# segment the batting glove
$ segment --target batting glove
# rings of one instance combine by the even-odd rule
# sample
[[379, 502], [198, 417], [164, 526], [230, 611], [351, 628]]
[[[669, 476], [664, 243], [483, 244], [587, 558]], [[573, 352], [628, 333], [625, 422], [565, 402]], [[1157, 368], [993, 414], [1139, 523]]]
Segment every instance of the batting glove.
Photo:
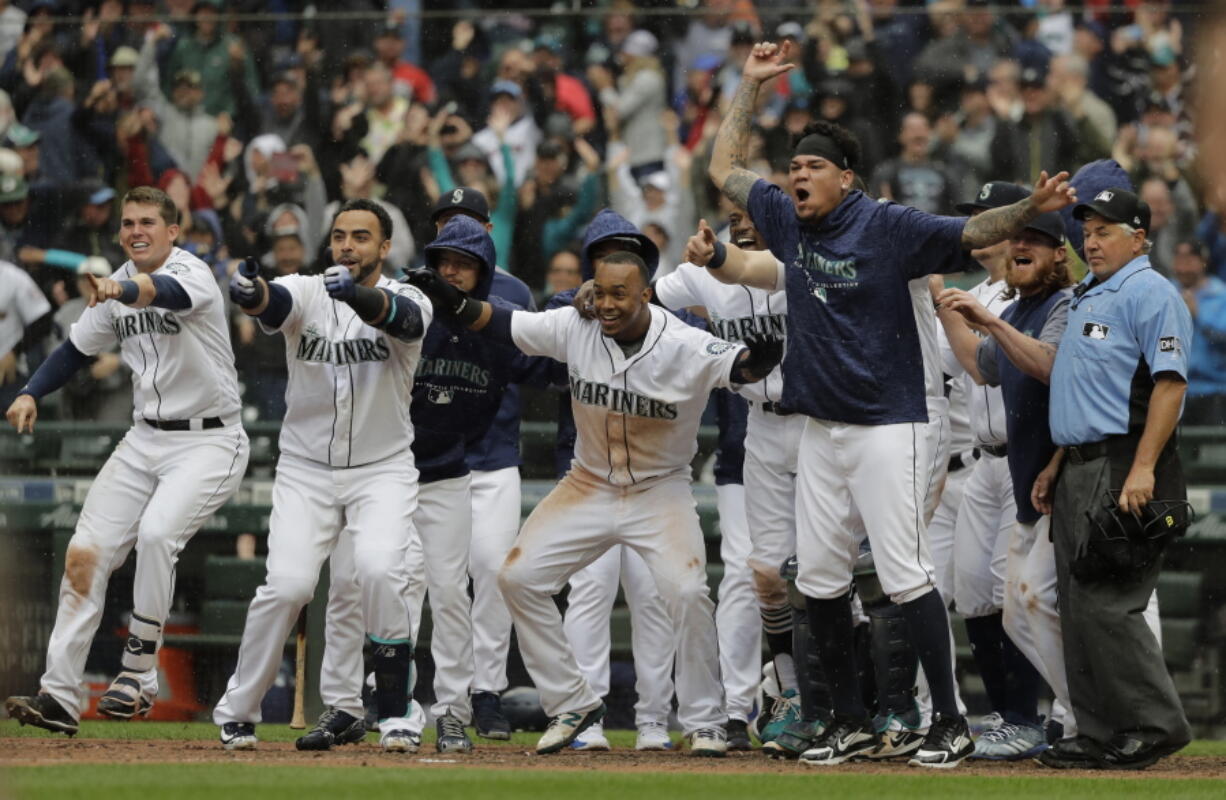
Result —
[[353, 300], [356, 294], [356, 285], [348, 268], [341, 265], [334, 265], [326, 270], [324, 274], [324, 283], [328, 295], [334, 299], [347, 302]]
[[229, 293], [231, 300], [242, 308], [254, 308], [260, 305], [263, 299], [263, 287], [258, 279], [259, 271], [259, 265], [255, 258], [249, 257], [242, 261], [229, 281]]
[[767, 336], [750, 336], [742, 340], [748, 350], [747, 356], [739, 362], [740, 371], [745, 376], [757, 380], [764, 379], [782, 360], [784, 353], [784, 343], [782, 338]]
[[419, 289], [430, 299], [433, 306], [442, 312], [455, 317], [464, 324], [470, 324], [481, 314], [480, 303], [471, 301], [467, 293], [446, 282], [435, 270], [428, 268], [420, 268], [408, 271], [407, 282]]

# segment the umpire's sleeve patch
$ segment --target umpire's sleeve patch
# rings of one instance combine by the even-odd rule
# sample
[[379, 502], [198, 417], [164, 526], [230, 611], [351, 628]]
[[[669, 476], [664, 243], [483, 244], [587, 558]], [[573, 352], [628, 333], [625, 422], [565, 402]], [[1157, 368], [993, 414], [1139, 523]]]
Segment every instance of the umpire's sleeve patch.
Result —
[[1175, 336], [1168, 336], [1159, 338], [1159, 352], [1177, 352], [1181, 350], [1179, 338]]

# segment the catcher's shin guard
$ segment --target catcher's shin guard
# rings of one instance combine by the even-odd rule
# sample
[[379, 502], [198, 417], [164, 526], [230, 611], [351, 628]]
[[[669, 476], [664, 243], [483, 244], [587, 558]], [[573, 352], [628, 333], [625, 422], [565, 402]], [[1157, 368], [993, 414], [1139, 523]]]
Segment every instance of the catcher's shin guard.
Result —
[[870, 645], [873, 675], [876, 683], [877, 715], [905, 714], [915, 707], [915, 686], [918, 669], [918, 654], [908, 636], [907, 623], [899, 606], [891, 601], [881, 588], [870, 553], [866, 553], [858, 559], [855, 571], [855, 582], [864, 610], [870, 621]]
[[375, 685], [374, 692], [378, 719], [404, 718], [408, 715], [409, 694], [412, 686], [413, 654], [413, 644], [407, 641], [389, 642], [380, 642], [372, 638], [373, 650], [372, 656]]
[[793, 626], [792, 633], [793, 656], [797, 678], [802, 720], [811, 722], [828, 721], [832, 713], [832, 703], [829, 685], [821, 664], [816, 643], [812, 635], [804, 596], [799, 592], [794, 583], [795, 572], [787, 567], [796, 561], [793, 556], [780, 572], [787, 579]]

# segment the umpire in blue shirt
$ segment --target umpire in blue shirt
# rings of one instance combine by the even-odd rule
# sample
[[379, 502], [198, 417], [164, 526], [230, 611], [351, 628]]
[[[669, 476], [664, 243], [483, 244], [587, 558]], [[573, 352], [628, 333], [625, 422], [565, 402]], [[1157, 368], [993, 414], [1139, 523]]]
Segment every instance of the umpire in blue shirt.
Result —
[[1085, 254], [1091, 272], [1076, 288], [1051, 375], [1050, 419], [1053, 442], [1065, 449], [1064, 465], [1054, 488], [1052, 527], [1069, 691], [1080, 735], [1063, 739], [1039, 757], [1049, 767], [1142, 769], [1188, 744], [1191, 732], [1156, 639], [1141, 615], [1157, 584], [1162, 545], [1187, 526], [1186, 488], [1174, 435], [1185, 396], [1192, 323], [1186, 306], [1173, 286], [1151, 267], [1148, 254], [1149, 208], [1130, 191], [1108, 188], [1073, 211], [1084, 224]]

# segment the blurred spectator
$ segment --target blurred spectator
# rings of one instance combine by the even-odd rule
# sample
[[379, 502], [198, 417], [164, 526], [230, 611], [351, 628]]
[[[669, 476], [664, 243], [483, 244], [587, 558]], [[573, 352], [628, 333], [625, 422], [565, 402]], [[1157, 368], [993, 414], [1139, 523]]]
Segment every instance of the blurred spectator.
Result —
[[[0, 404], [7, 408], [24, 384], [26, 379], [41, 360], [41, 340], [49, 333], [51, 318], [51, 306], [31, 277], [15, 265], [6, 261], [0, 261]], [[27, 352], [34, 356], [33, 363], [28, 363]]]
[[72, 76], [63, 66], [50, 70], [42, 79], [38, 93], [27, 107], [22, 119], [23, 124], [39, 136], [39, 168], [35, 182], [57, 187], [64, 187], [76, 180], [79, 151], [71, 121], [74, 110], [74, 84]]
[[992, 146], [998, 122], [988, 100], [988, 84], [985, 79], [977, 78], [966, 83], [961, 90], [959, 108], [956, 113], [942, 116], [935, 127], [936, 140], [932, 153], [935, 158], [944, 162], [961, 174], [959, 195], [964, 196], [977, 191], [978, 187], [990, 180], [993, 173]]
[[1056, 94], [1062, 107], [1083, 134], [1092, 137], [1094, 150], [1101, 152], [1110, 152], [1118, 131], [1115, 113], [1108, 104], [1089, 89], [1089, 65], [1081, 55], [1069, 54], [1052, 59], [1048, 78], [1049, 88]]
[[618, 57], [623, 73], [615, 84], [610, 69], [600, 65], [591, 65], [588, 70], [588, 80], [598, 92], [602, 106], [613, 114], [622, 139], [630, 153], [630, 169], [636, 179], [664, 168], [665, 134], [659, 123], [661, 112], [666, 108], [666, 93], [664, 77], [659, 61], [655, 55], [658, 43], [655, 36], [644, 30], [636, 30], [624, 39]]
[[1065, 0], [1038, 0], [1038, 6], [1043, 10], [1037, 15], [1037, 26], [1036, 39], [1055, 56], [1064, 56], [1074, 49], [1074, 32], [1075, 22], [1073, 14], [1067, 9]]
[[929, 6], [930, 18], [938, 37], [924, 48], [915, 63], [916, 72], [932, 76], [940, 82], [958, 81], [968, 67], [982, 74], [986, 73], [998, 60], [1011, 54], [1018, 35], [999, 16], [989, 0], [967, 0], [963, 11], [959, 12], [960, 3], [950, 0], [938, 0]]
[[50, 247], [54, 237], [56, 224], [62, 219], [58, 202], [63, 193], [45, 188], [33, 191], [22, 176], [9, 173], [0, 175], [0, 260], [16, 263], [28, 269], [35, 281], [47, 292], [56, 274], [39, 264], [25, 264], [19, 261], [18, 254], [27, 247], [42, 249]]
[[214, 115], [224, 112], [234, 116], [237, 110], [235, 97], [230, 88], [231, 72], [242, 82], [249, 97], [258, 97], [259, 88], [254, 60], [239, 37], [223, 33], [219, 20], [220, 0], [197, 0], [192, 7], [193, 31], [177, 38], [162, 77], [164, 93], [173, 93], [173, 81], [186, 70], [202, 76], [203, 106], [205, 113]]
[[[702, 0], [703, 13], [688, 20], [685, 36], [673, 47], [676, 69], [673, 78], [674, 86], [685, 85], [685, 71], [702, 58], [709, 58], [721, 64], [727, 57], [731, 42], [732, 31], [728, 23], [732, 3], [727, 0]], [[628, 35], [631, 29], [627, 29], [624, 35]]]
[[1194, 236], [1198, 220], [1198, 211], [1195, 198], [1188, 183], [1180, 175], [1170, 184], [1162, 177], [1155, 175], [1144, 180], [1140, 185], [1139, 197], [1149, 205], [1151, 212], [1151, 225], [1147, 235], [1153, 245], [1149, 255], [1153, 267], [1164, 275], [1171, 276], [1177, 244]]
[[0, 0], [0, 63], [15, 48], [21, 37], [26, 19], [26, 13], [8, 0]]
[[192, 178], [199, 175], [213, 147], [219, 132], [217, 118], [204, 109], [204, 80], [200, 73], [186, 68], [174, 76], [169, 103], [159, 92], [149, 102], [158, 122], [158, 140], [180, 170]]
[[574, 135], [583, 136], [590, 132], [597, 121], [592, 99], [581, 80], [563, 71], [562, 42], [555, 37], [541, 36], [536, 39], [533, 55], [535, 66], [534, 78], [539, 82], [547, 107], [564, 113], [569, 117]]
[[490, 105], [486, 126], [472, 137], [472, 141], [486, 156], [500, 185], [506, 182], [509, 176], [502, 154], [503, 145], [510, 149], [514, 170], [512, 176], [516, 186], [521, 185], [535, 162], [537, 147], [540, 143], [541, 133], [533, 117], [525, 108], [523, 87], [512, 80], [504, 78], [495, 82], [489, 89]]
[[1207, 209], [1197, 227], [1196, 238], [1207, 245], [1209, 272], [1226, 281], [1226, 216], [1223, 215], [1218, 201], [1211, 196], [1207, 202]]
[[1195, 425], [1226, 425], [1226, 283], [1217, 277], [1207, 274], [1206, 247], [1195, 238], [1179, 242], [1175, 249], [1174, 262], [1174, 281], [1181, 292], [1194, 321], [1194, 336], [1190, 346], [1187, 394], [1183, 416], [1184, 423]]
[[872, 174], [869, 184], [869, 193], [934, 214], [951, 214], [959, 189], [958, 183], [948, 168], [930, 157], [933, 130], [925, 115], [912, 112], [903, 118], [898, 138], [901, 149], [900, 155], [881, 164]]
[[546, 296], [552, 296], [568, 290], [578, 288], [583, 282], [580, 256], [576, 250], [568, 248], [555, 253], [548, 263], [547, 275]]
[[553, 254], [571, 245], [592, 217], [601, 199], [601, 174], [602, 162], [598, 154], [586, 140], [579, 138], [573, 142], [582, 164], [573, 179], [567, 176], [567, 158], [565, 152], [554, 142], [543, 143], [529, 178], [525, 180], [519, 191], [519, 213], [516, 222], [512, 272], [536, 291], [545, 285], [545, 268]]
[[[861, 161], [856, 170], [863, 174], [870, 175], [884, 157], [881, 137], [873, 123], [856, 112], [859, 90], [856, 83], [844, 76], [829, 78], [822, 82], [812, 96], [817, 103], [818, 118], [840, 125], [853, 133], [861, 145]], [[785, 142], [784, 157], [790, 158], [792, 139], [798, 139], [808, 121], [802, 117], [789, 120], [785, 114], [784, 127], [789, 135], [789, 141]], [[793, 114], [805, 98], [795, 98], [787, 107]]]
[[451, 47], [445, 54], [430, 65], [430, 73], [436, 85], [439, 99], [443, 102], [455, 102], [460, 113], [467, 119], [476, 120], [483, 109], [488, 85], [482, 78], [483, 48], [477, 37], [478, 31], [471, 21], [462, 18], [452, 25]]
[[302, 71], [304, 82], [300, 83], [298, 76], [289, 70], [281, 71], [274, 75], [270, 83], [267, 101], [260, 109], [260, 121], [257, 134], [276, 134], [289, 146], [303, 144], [318, 151], [323, 127], [318, 68], [311, 66]]
[[[1020, 80], [1023, 114], [1019, 120], [999, 119], [992, 147], [995, 179], [1021, 183], [1032, 183], [1044, 169], [1053, 174], [1061, 170], [1075, 171], [1079, 165], [1106, 155], [1092, 151], [1093, 143], [1079, 140], [1076, 128], [1066, 113], [1055, 105], [1054, 97], [1046, 82], [1046, 76], [1037, 68], [1027, 67], [1021, 73]], [[1001, 117], [1006, 108], [996, 108], [997, 116]], [[1085, 156], [1079, 158], [1084, 149]]]
[[93, 179], [74, 188], [73, 195], [78, 198], [73, 212], [53, 240], [54, 248], [46, 249], [30, 246], [22, 247], [18, 255], [21, 263], [32, 266], [46, 264], [74, 270], [88, 257], [101, 257], [109, 264], [122, 264], [127, 258], [117, 242], [118, 226], [114, 210], [116, 192], [109, 186]]
[[395, 92], [392, 74], [382, 62], [376, 62], [365, 70], [365, 85], [367, 133], [361, 141], [361, 145], [373, 163], [377, 164], [396, 141], [405, 124], [410, 104], [409, 99]]
[[[116, 424], [132, 421], [132, 400], [130, 388], [130, 372], [122, 363], [116, 345], [92, 358], [88, 368], [77, 371], [59, 394], [59, 410], [62, 417], [68, 420], [85, 420]], [[112, 272], [111, 263], [99, 256], [91, 256], [81, 262], [75, 272], [75, 296], [68, 298], [62, 286], [58, 290], [64, 292], [63, 301], [54, 313], [51, 340], [56, 346], [67, 339], [70, 328], [86, 309], [89, 292], [89, 276], [108, 277]]]
[[418, 66], [407, 61], [403, 58], [405, 43], [401, 26], [391, 20], [379, 31], [374, 40], [374, 51], [378, 62], [385, 66], [398, 86], [402, 88], [405, 95], [412, 102], [431, 104], [435, 102], [436, 96], [435, 86], [428, 73]]

